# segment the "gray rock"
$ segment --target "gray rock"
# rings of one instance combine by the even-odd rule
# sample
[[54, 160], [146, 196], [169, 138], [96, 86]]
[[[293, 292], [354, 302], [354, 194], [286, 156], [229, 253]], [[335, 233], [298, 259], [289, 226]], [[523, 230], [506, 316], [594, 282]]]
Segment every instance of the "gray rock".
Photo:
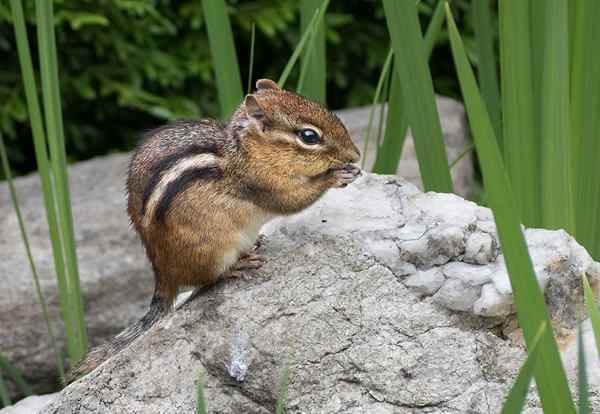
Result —
[[[127, 349], [114, 356], [89, 375], [64, 389], [43, 413], [193, 412], [195, 405], [195, 383], [199, 372], [203, 372], [206, 398], [210, 411], [218, 413], [270, 413], [276, 404], [282, 372], [288, 365], [290, 374], [286, 412], [361, 413], [480, 413], [499, 412], [506, 394], [525, 356], [520, 346], [495, 334], [488, 320], [474, 315], [473, 304], [495, 285], [455, 271], [457, 277], [444, 277], [444, 283], [432, 298], [413, 291], [406, 281], [428, 271], [442, 273], [448, 264], [463, 260], [468, 235], [488, 229], [489, 211], [452, 195], [424, 194], [398, 177], [366, 175], [348, 188], [332, 191], [306, 212], [270, 223], [264, 230], [268, 239], [262, 248], [269, 261], [262, 269], [244, 279], [223, 281], [206, 294], [161, 321]], [[548, 246], [570, 253], [569, 262], [583, 266], [585, 253], [566, 235], [556, 232], [532, 232], [532, 246]], [[440, 292], [453, 288], [455, 305], [458, 295], [470, 298], [458, 307], [467, 312], [450, 312], [445, 301], [439, 301]], [[570, 279], [575, 277], [568, 267], [559, 267], [549, 274], [548, 291], [556, 278]], [[565, 303], [574, 297], [547, 296], [558, 308], [578, 305]], [[594, 409], [600, 409], [600, 396], [595, 388], [590, 395]], [[412, 266], [389, 266], [394, 254]], [[531, 410], [540, 406], [533, 393], [526, 403]], [[499, 265], [496, 261], [487, 265], [464, 265], [485, 270]], [[425, 241], [420, 251], [412, 243], [418, 239]], [[559, 316], [574, 317], [569, 311]], [[412, 267], [414, 274], [404, 275]]]
[[[438, 96], [436, 100], [445, 142], [447, 156], [449, 163], [457, 159], [470, 145], [468, 134], [468, 128], [463, 105], [459, 102], [450, 98]], [[338, 111], [337, 113], [343, 121], [363, 154], [366, 168], [370, 170], [374, 163], [376, 154], [375, 135], [379, 124], [380, 106], [374, 111], [373, 122], [373, 127], [366, 152], [364, 145], [370, 110], [370, 107], [358, 108]], [[422, 188], [422, 183], [412, 135], [409, 131], [405, 141], [401, 158], [398, 168], [397, 174], [412, 183]], [[470, 193], [474, 178], [473, 159], [472, 153], [468, 153], [451, 169], [451, 174], [454, 185], [455, 192], [464, 197]], [[387, 105], [384, 109], [384, 117], [387, 116]]]
[[0, 414], [30, 414], [37, 413], [46, 406], [57, 397], [58, 393], [51, 393], [53, 394], [39, 395], [34, 395], [23, 399], [17, 402], [16, 404], [0, 409]]
[[442, 271], [438, 266], [425, 271], [418, 271], [403, 281], [405, 285], [412, 288], [416, 291], [426, 295], [432, 295], [437, 292], [444, 282], [445, 278]]

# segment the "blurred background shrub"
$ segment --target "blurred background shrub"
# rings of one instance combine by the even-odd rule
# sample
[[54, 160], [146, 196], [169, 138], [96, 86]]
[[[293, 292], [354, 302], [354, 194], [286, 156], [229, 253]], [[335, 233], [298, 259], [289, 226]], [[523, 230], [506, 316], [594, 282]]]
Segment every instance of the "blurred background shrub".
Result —
[[[175, 118], [215, 116], [219, 110], [201, 2], [197, 0], [55, 0], [55, 19], [67, 152], [70, 162], [112, 152], [130, 149], [135, 143], [140, 132]], [[370, 0], [331, 1], [326, 17], [327, 67], [327, 97], [329, 106], [336, 109], [369, 104], [383, 63], [389, 48], [389, 38], [381, 2]], [[252, 24], [256, 23], [256, 42], [254, 77], [278, 77], [299, 38], [299, 2], [295, 0], [228, 0], [228, 4], [244, 85], [247, 75]], [[6, 138], [9, 159], [16, 172], [22, 174], [35, 169], [35, 161], [8, 0], [0, 0], [0, 130]], [[430, 61], [436, 92], [450, 96], [460, 96], [445, 27]], [[454, 1], [456, 17], [471, 58], [476, 62], [473, 43], [472, 13], [469, 1]], [[23, 0], [33, 50], [36, 50], [33, 0]], [[421, 0], [419, 8], [425, 26], [433, 10], [434, 0]], [[290, 81], [295, 84], [294, 72]]]

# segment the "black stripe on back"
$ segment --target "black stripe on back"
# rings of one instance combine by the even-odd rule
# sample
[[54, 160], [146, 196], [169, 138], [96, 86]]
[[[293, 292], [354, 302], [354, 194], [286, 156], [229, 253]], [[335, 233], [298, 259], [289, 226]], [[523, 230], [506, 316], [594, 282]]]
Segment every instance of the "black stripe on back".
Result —
[[160, 199], [155, 210], [155, 220], [159, 222], [163, 221], [165, 216], [169, 209], [175, 197], [188, 188], [195, 182], [201, 180], [206, 181], [217, 180], [223, 177], [223, 171], [217, 166], [210, 166], [212, 167], [194, 168], [183, 171], [179, 177], [167, 185], [167, 187]]
[[171, 168], [180, 160], [189, 156], [192, 156], [207, 153], [218, 155], [219, 154], [219, 150], [217, 146], [213, 144], [209, 144], [205, 145], [192, 145], [161, 159], [151, 167], [151, 175], [144, 189], [142, 200], [142, 217], [145, 213], [146, 204], [161, 179], [163, 173]]

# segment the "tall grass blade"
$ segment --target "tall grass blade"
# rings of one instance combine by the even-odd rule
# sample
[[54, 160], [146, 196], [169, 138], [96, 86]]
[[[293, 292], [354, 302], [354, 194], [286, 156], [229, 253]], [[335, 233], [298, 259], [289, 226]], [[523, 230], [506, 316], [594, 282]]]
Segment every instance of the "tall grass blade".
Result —
[[568, 40], [568, 12], [567, 3], [563, 0], [547, 0], [539, 10], [544, 19], [544, 39], [545, 45], [543, 57], [543, 70], [541, 74], [542, 83], [541, 88], [541, 134], [543, 141], [541, 148], [542, 160], [541, 164], [542, 178], [542, 206], [543, 226], [549, 228], [562, 228], [574, 234], [573, 195], [571, 185], [571, 149], [569, 145], [570, 131], [569, 120], [570, 82]]
[[0, 133], [0, 160], [6, 180], [8, 184], [10, 195], [17, 218], [21, 234], [27, 257], [29, 263], [38, 300], [42, 309], [43, 317], [45, 321], [51, 345], [55, 354], [59, 376], [61, 383], [64, 383], [64, 371], [61, 354], [51, 324], [46, 302], [42, 292], [36, 267], [33, 259], [27, 234], [21, 212], [8, 160], [4, 141]]
[[537, 362], [539, 353], [539, 349], [538, 345], [541, 338], [547, 328], [543, 323], [532, 342], [532, 346], [528, 350], [528, 355], [525, 362], [519, 371], [517, 378], [505, 400], [501, 414], [508, 414], [521, 413], [523, 408], [526, 397], [528, 393], [535, 366]]
[[253, 21], [252, 25], [251, 34], [251, 42], [250, 51], [249, 64], [248, 77], [247, 92], [249, 95], [252, 91], [253, 70], [254, 62], [255, 40], [256, 25]]
[[317, 43], [319, 29], [320, 31], [323, 26], [325, 13], [329, 4], [329, 0], [323, 0], [322, 5], [317, 10], [317, 19], [314, 25], [311, 29], [311, 33], [307, 44], [303, 51], [306, 55], [306, 58], [301, 62], [301, 66], [297, 88], [297, 93], [305, 95], [305, 81], [309, 71], [310, 64], [312, 60], [311, 56]]
[[393, 51], [394, 50], [390, 49], [387, 56], [385, 61], [377, 83], [373, 100], [372, 104], [370, 108], [369, 114], [362, 153], [363, 154], [363, 158], [361, 162], [361, 166], [364, 170], [366, 161], [366, 155], [367, 153], [371, 135], [373, 118], [378, 102], [380, 102], [380, 94], [381, 94], [385, 78], [388, 76], [392, 61]]
[[[378, 149], [375, 162], [373, 167], [373, 171], [380, 174], [395, 174], [402, 154], [402, 150], [408, 129], [408, 121], [406, 112], [403, 109], [403, 105], [412, 105], [410, 97], [404, 97], [398, 72], [399, 71], [393, 70], [390, 92], [388, 102], [388, 112], [383, 142]], [[427, 59], [430, 58], [433, 48], [441, 30], [442, 25], [444, 21], [444, 1], [440, 0], [435, 9], [427, 29], [424, 41]]]
[[213, 61], [222, 119], [229, 118], [241, 101], [243, 94], [242, 84], [237, 56], [230, 22], [226, 4], [224, 0], [202, 0], [202, 4], [204, 15], [204, 19], [207, 29], [209, 44]]
[[1, 402], [0, 408], [12, 405], [12, 401], [11, 401], [7, 386], [3, 376], [2, 372], [0, 372], [0, 404]]
[[207, 414], [206, 403], [204, 393], [204, 377], [201, 370], [198, 375], [197, 386], [197, 394], [196, 398], [197, 402], [197, 407], [196, 414]]
[[502, 81], [502, 99], [504, 158], [524, 224], [528, 226], [537, 226], [541, 224], [539, 219], [541, 208], [540, 184], [539, 145], [535, 128], [534, 94], [532, 88], [532, 61], [530, 15], [529, 1], [517, 0], [499, 0], [500, 47], [500, 57]]
[[376, 134], [376, 150], [382, 144], [383, 132], [384, 127], [384, 123], [386, 116], [386, 107], [385, 103], [389, 100], [391, 77], [389, 72], [394, 71], [392, 66], [386, 75], [384, 81], [383, 87], [380, 100], [379, 111], [378, 124]]
[[13, 365], [0, 353], [0, 372], [4, 372], [7, 376], [11, 378], [20, 390], [23, 395], [28, 396], [33, 395], [33, 391], [29, 385], [25, 380], [20, 370]]
[[462, 152], [458, 154], [456, 158], [449, 164], [449, 168], [452, 170], [465, 156], [475, 148], [474, 144], [469, 144]]
[[[481, 97], [460, 36], [449, 7], [446, 7], [449, 34], [453, 56], [471, 128], [481, 165], [484, 182], [490, 206], [493, 212], [511, 283], [519, 321], [527, 346], [531, 350], [538, 328], [543, 324], [551, 326], [546, 309], [543, 295], [537, 281], [522, 230], [518, 212], [508, 177], [504, 169], [502, 159], [490, 120]], [[539, 345], [540, 349], [539, 362], [535, 368], [535, 377], [541, 401], [546, 412], [565, 413], [576, 413], [556, 342], [550, 329], [547, 329], [540, 339]]]
[[65, 323], [65, 329], [69, 358], [74, 362], [79, 352], [76, 338], [73, 333], [74, 325], [72, 315], [70, 311], [67, 279], [61, 241], [59, 231], [54, 192], [50, 167], [48, 159], [45, 134], [40, 107], [37, 95], [37, 90], [22, 6], [20, 0], [11, 0], [11, 7], [17, 47], [32, 132], [37, 165], [42, 187], [42, 191], [52, 247], [54, 264], [58, 283], [60, 305], [63, 319]]
[[58, 74], [54, 29], [53, 2], [42, 2], [36, 2], [36, 13], [38, 36], [39, 53], [47, 137], [51, 156], [51, 166], [55, 185], [54, 187], [58, 209], [60, 234], [67, 267], [67, 289], [69, 313], [72, 319], [75, 345], [73, 357], [75, 361], [81, 359], [87, 351], [87, 338], [75, 247], [66, 159]]
[[598, 355], [600, 355], [600, 311], [597, 306], [595, 300], [594, 295], [590, 286], [589, 282], [587, 278], [584, 273], [582, 276], [582, 282], [584, 289], [584, 293], [585, 301], [595, 338], [595, 342], [598, 350]]
[[291, 56], [283, 70], [277, 83], [279, 87], [284, 88], [286, 82], [291, 72], [304, 49], [311, 36], [321, 14], [318, 9], [317, 9], [309, 23], [303, 33]]
[[426, 55], [417, 13], [416, 2], [409, 0], [400, 1], [392, 0], [383, 0], [384, 9], [396, 60], [395, 67], [400, 77], [403, 96], [410, 97], [411, 103], [405, 107], [413, 136], [424, 187], [426, 191], [452, 192], [453, 188], [448, 166], [441, 127], [436, 105], [432, 80], [427, 64]]
[[276, 400], [275, 414], [284, 414], [284, 409], [288, 394], [290, 370], [289, 363], [287, 363], [283, 370], [281, 379], [280, 383], [279, 394], [277, 401]]
[[590, 414], [589, 401], [589, 395], [587, 373], [587, 368], [585, 351], [582, 331], [582, 327], [578, 327], [578, 379], [579, 409], [578, 414]]
[[[307, 48], [302, 55], [301, 61], [308, 61], [303, 88], [299, 92], [311, 99], [318, 101], [322, 103], [326, 103], [326, 81], [327, 77], [326, 64], [326, 52], [325, 21], [323, 20], [312, 37], [314, 43], [312, 48]], [[328, 0], [302, 0], [300, 4], [301, 24], [302, 31], [306, 30], [314, 14], [317, 9], [327, 9]]]
[[575, 196], [576, 230], [577, 239], [584, 245], [596, 260], [600, 259], [600, 189], [598, 158], [600, 151], [600, 141], [598, 134], [600, 127], [600, 55], [596, 53], [600, 39], [600, 2], [593, 0], [579, 0], [569, 4], [576, 5], [576, 17], [574, 27], [571, 75], [571, 147], [574, 160], [573, 164]]
[[497, 65], [494, 50], [494, 37], [492, 20], [491, 15], [491, 0], [472, 0], [472, 5], [474, 17], [473, 21], [475, 33], [476, 44], [478, 55], [478, 75], [481, 93], [487, 108], [496, 136], [499, 140], [500, 147], [502, 150], [501, 115], [501, 104], [498, 80]]

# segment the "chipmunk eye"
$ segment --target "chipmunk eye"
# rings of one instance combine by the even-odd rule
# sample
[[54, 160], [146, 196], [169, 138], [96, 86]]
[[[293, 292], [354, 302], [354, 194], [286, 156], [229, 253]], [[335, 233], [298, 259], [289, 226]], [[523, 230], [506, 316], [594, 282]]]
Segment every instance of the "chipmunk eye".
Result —
[[309, 128], [302, 128], [304, 129], [300, 129], [297, 133], [298, 137], [306, 144], [310, 145], [314, 145], [318, 143], [320, 139], [320, 137], [318, 133], [314, 130]]

